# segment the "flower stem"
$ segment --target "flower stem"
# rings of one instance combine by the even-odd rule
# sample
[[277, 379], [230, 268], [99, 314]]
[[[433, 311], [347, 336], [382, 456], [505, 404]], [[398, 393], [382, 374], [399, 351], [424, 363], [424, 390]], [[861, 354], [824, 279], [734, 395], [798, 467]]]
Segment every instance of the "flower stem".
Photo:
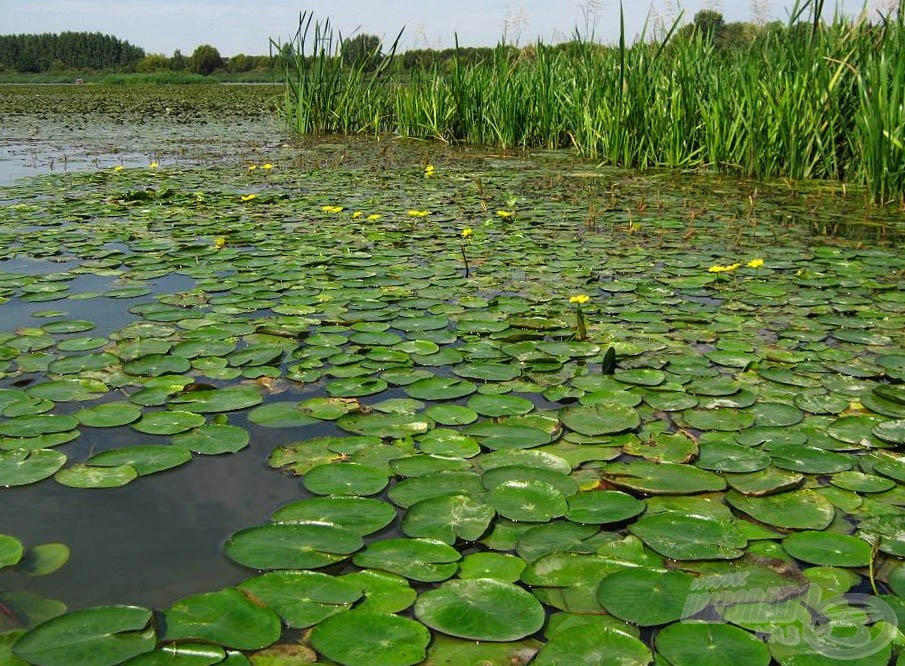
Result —
[[470, 277], [470, 269], [468, 259], [466, 254], [464, 244], [460, 248], [463, 259], [465, 271], [465, 276], [466, 278]]

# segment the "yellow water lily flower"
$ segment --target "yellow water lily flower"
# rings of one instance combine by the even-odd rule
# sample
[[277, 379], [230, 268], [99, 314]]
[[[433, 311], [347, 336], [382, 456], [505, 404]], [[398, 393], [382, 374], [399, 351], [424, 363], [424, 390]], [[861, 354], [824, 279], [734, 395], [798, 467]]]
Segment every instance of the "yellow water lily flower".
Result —
[[344, 207], [335, 205], [325, 205], [321, 206], [321, 210], [325, 212], [332, 213], [338, 213], [344, 210]]
[[120, 171], [121, 171], [125, 168], [121, 165], [117, 165], [113, 167], [113, 171], [117, 172]]
[[462, 230], [461, 235], [464, 238], [468, 238], [472, 236], [473, 234], [473, 229], [469, 227], [467, 227]]
[[253, 171], [257, 169], [258, 168], [257, 165], [253, 164], [252, 164], [248, 166], [248, 171]]
[[362, 217], [363, 215], [362, 211], [354, 211], [352, 214], [352, 219], [358, 219]]
[[591, 300], [589, 295], [583, 294], [579, 294], [570, 297], [569, 300], [570, 303], [575, 303], [579, 305], [585, 304]]
[[431, 212], [427, 210], [416, 210], [412, 209], [407, 211], [408, 216], [415, 218], [425, 217], [431, 214]]
[[156, 161], [152, 161], [151, 163], [150, 161], [149, 168], [152, 169], [157, 169], [159, 165], [160, 164]]
[[214, 239], [214, 247], [219, 250], [225, 246], [227, 242], [226, 237], [220, 236]]
[[241, 197], [241, 201], [246, 202], [250, 201], [257, 198], [257, 194], [252, 193], [252, 194], [245, 195]]
[[433, 177], [435, 174], [435, 169], [434, 165], [430, 164], [429, 164], [424, 168], [424, 173], [425, 177]]
[[500, 217], [506, 219], [515, 217], [515, 212], [508, 210], [497, 210], [496, 215]]
[[375, 221], [383, 217], [379, 214], [371, 214], [366, 217], [367, 220], [371, 221]]
[[708, 272], [715, 273], [730, 272], [735, 270], [741, 267], [741, 263], [735, 263], [727, 266], [716, 265], [709, 267]]
[[260, 166], [264, 170], [271, 170], [273, 167], [274, 166], [270, 163], [266, 163]]
[[765, 261], [761, 258], [756, 258], [746, 263], [747, 267], [756, 269], [764, 265]]

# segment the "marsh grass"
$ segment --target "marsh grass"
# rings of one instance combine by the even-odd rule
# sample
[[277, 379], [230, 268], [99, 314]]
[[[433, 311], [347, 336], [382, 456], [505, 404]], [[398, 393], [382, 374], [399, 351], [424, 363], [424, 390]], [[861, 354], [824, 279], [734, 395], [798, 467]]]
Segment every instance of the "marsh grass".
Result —
[[396, 73], [386, 57], [376, 69], [344, 64], [330, 24], [313, 22], [311, 15], [303, 15], [299, 30], [285, 57], [286, 117], [299, 133], [347, 132], [387, 133], [509, 149], [569, 147], [604, 164], [631, 167], [713, 168], [754, 178], [831, 179], [866, 185], [875, 203], [905, 202], [905, 71], [905, 26], [901, 13], [871, 22], [837, 16], [829, 23], [822, 21], [823, 0], [804, 0], [796, 4], [786, 27], [763, 31], [747, 48], [719, 52], [705, 35], [677, 36], [676, 25], [659, 41], [626, 42], [623, 23], [618, 46], [604, 47], [576, 36], [570, 43], [553, 46], [538, 43], [519, 50], [501, 43], [486, 62], [466, 63], [454, 60], [450, 69]]

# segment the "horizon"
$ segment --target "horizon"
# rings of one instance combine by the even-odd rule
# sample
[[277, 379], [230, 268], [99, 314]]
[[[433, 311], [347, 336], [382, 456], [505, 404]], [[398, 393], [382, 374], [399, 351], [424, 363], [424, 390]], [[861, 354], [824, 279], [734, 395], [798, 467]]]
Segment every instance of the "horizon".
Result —
[[[188, 56], [199, 44], [212, 44], [223, 56], [268, 54], [271, 42], [286, 43], [296, 32], [300, 11], [294, 3], [278, 0], [260, 8], [235, 0], [198, 0], [189, 6], [169, 0], [151, 3], [134, 0], [11, 0], [3, 1], [7, 7], [4, 34], [32, 34], [70, 32], [98, 32], [111, 35], [143, 49], [148, 54], [170, 55], [177, 50]], [[619, 3], [614, 0], [591, 0], [568, 3], [573, 11], [564, 11], [561, 5], [530, 0], [518, 6], [465, 0], [452, 8], [435, 0], [426, 0], [414, 8], [403, 8], [398, 0], [367, 3], [363, 0], [352, 0], [332, 9], [332, 13], [314, 14], [315, 21], [328, 20], [344, 38], [363, 33], [376, 35], [389, 45], [403, 29], [399, 50], [452, 48], [456, 38], [463, 47], [494, 46], [503, 40], [514, 45], [566, 42], [578, 34], [606, 44], [619, 41]], [[759, 23], [776, 20], [786, 21], [794, 3], [781, 0], [652, 0], [648, 5], [636, 3], [625, 8], [626, 35], [632, 43], [642, 35], [663, 34], [675, 21], [690, 22], [700, 9], [712, 9], [721, 12], [727, 22], [745, 21]], [[866, 9], [872, 16], [891, 7], [890, 0], [841, 0], [827, 3], [823, 16], [830, 19], [836, 11], [851, 17]]]

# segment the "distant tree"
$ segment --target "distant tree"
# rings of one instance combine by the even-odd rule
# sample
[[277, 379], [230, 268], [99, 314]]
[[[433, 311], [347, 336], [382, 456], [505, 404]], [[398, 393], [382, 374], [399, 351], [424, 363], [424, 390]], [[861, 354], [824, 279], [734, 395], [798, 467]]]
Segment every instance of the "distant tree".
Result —
[[177, 48], [169, 60], [169, 69], [176, 71], [182, 71], [186, 69], [188, 65], [188, 58]]
[[240, 53], [229, 58], [226, 63], [226, 68], [229, 73], [239, 73], [251, 71], [254, 67], [255, 63], [255, 59], [244, 54]]
[[342, 41], [342, 59], [345, 65], [363, 66], [368, 69], [376, 67], [380, 63], [382, 41], [378, 36], [363, 33]]
[[135, 71], [145, 73], [165, 70], [169, 69], [170, 61], [164, 54], [149, 54], [135, 64]]
[[65, 32], [58, 34], [38, 34], [0, 35], [0, 65], [21, 72], [42, 72], [52, 69], [91, 69], [96, 70], [129, 69], [146, 55], [143, 50], [109, 35], [98, 33]]
[[218, 69], [223, 67], [224, 63], [219, 51], [214, 47], [208, 44], [204, 44], [198, 46], [193, 52], [189, 59], [189, 68], [192, 72], [206, 76]]
[[695, 14], [693, 21], [696, 30], [703, 35], [716, 39], [725, 26], [725, 22], [723, 16], [720, 12], [705, 9], [700, 11]]

